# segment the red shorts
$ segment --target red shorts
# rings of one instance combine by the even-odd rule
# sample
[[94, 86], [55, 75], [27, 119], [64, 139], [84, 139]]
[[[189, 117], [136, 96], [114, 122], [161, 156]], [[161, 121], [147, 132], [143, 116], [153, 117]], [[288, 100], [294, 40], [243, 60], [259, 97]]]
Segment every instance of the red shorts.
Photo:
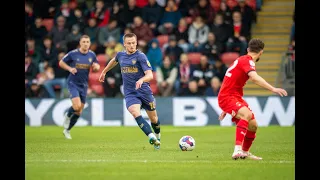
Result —
[[232, 117], [232, 121], [237, 123], [238, 119], [235, 118], [236, 114], [237, 114], [239, 109], [245, 106], [246, 107], [252, 112], [252, 118], [250, 119], [254, 119], [255, 118], [253, 113], [246, 101], [241, 97], [229, 96], [228, 97], [222, 98], [219, 99], [218, 102], [220, 108], [225, 112], [231, 115]]

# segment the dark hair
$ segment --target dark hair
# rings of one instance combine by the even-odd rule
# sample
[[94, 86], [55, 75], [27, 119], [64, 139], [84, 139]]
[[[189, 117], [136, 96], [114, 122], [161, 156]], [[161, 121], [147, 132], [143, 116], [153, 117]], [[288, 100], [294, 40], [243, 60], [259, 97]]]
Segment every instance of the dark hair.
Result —
[[89, 38], [89, 39], [91, 38], [87, 35], [83, 35], [80, 37], [80, 41], [84, 38]]
[[259, 39], [255, 38], [254, 38], [250, 40], [248, 46], [250, 52], [258, 53], [265, 48], [263, 47], [265, 46], [263, 41]]
[[135, 37], [137, 41], [137, 36], [133, 33], [128, 33], [124, 35], [123, 38], [123, 43], [127, 37], [128, 38]]

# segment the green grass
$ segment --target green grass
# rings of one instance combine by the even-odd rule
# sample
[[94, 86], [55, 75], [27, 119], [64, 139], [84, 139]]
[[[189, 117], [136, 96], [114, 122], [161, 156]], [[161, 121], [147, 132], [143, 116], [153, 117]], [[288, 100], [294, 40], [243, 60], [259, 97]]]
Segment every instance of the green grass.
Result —
[[[282, 127], [276, 126], [262, 127], [258, 130], [257, 137], [252, 147], [251, 152], [264, 158], [262, 161], [244, 160], [231, 160], [234, 145], [235, 127], [220, 127], [216, 126], [198, 127], [182, 127], [162, 126], [161, 151], [156, 151], [149, 145], [148, 140], [138, 127], [75, 127], [71, 132], [73, 140], [65, 140], [62, 132], [62, 128], [53, 126], [31, 127], [26, 127], [26, 161], [26, 180], [122, 180], [167, 180], [171, 179], [178, 180], [200, 180], [204, 179], [217, 180], [291, 180], [295, 179], [294, 173], [295, 145], [294, 139], [295, 131], [294, 127]], [[194, 151], [184, 152], [179, 149], [178, 140], [184, 135], [192, 135], [196, 141], [196, 147]]]

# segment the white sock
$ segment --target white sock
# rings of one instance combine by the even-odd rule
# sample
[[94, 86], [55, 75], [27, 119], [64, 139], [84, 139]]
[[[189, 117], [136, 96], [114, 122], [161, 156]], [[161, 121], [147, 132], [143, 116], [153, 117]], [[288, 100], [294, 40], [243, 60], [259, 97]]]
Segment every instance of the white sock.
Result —
[[147, 136], [150, 138], [156, 138], [156, 136], [152, 133], [151, 133]]
[[159, 139], [161, 138], [161, 134], [159, 133], [160, 134], [155, 134], [156, 138]]
[[241, 150], [242, 150], [242, 146], [240, 145], [235, 145], [234, 152]]

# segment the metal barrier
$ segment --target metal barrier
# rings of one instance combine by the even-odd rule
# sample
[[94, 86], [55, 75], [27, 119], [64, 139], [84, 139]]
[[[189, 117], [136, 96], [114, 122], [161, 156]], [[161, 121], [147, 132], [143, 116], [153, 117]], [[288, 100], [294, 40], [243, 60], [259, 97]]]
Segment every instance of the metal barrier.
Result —
[[276, 86], [281, 87], [287, 90], [289, 95], [293, 95], [294, 97], [295, 91], [295, 51], [288, 51], [284, 53], [283, 54], [281, 64], [279, 69], [278, 78], [277, 76]]

